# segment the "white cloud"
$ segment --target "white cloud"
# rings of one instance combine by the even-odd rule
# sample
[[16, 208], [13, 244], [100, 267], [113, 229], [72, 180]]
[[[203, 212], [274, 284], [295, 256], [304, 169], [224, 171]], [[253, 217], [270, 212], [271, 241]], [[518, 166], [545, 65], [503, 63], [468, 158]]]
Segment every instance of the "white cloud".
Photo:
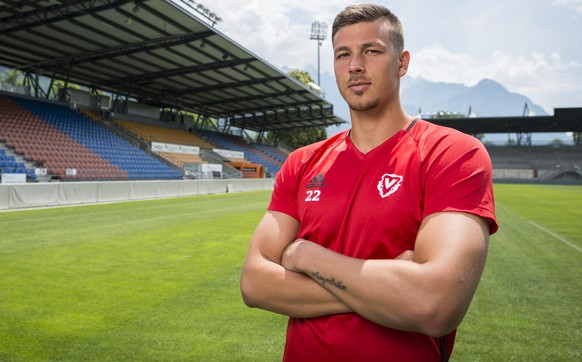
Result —
[[490, 70], [491, 78], [498, 79], [511, 90], [527, 95], [534, 100], [539, 100], [542, 106], [549, 108], [564, 106], [580, 106], [582, 99], [582, 63], [576, 62], [564, 62], [558, 53], [549, 54], [533, 53], [528, 57], [524, 56], [512, 57], [498, 53], [494, 55], [497, 59]]
[[472, 85], [485, 78], [492, 79], [502, 84], [511, 91], [526, 95], [550, 111], [554, 107], [561, 106], [579, 106], [582, 101], [582, 62], [564, 62], [559, 53], [555, 52], [548, 54], [534, 52], [529, 55], [520, 55], [516, 56], [497, 51], [493, 51], [490, 57], [481, 59], [462, 53], [453, 53], [440, 44], [437, 44], [413, 54], [409, 74], [413, 76], [419, 76], [432, 81], [458, 83]]
[[316, 64], [316, 42], [309, 40], [311, 22], [316, 20], [325, 21], [330, 25], [333, 19], [328, 15], [334, 16], [343, 1], [336, 0], [324, 2], [317, 2], [310, 0], [282, 1], [250, 0], [243, 3], [238, 0], [225, 0], [212, 4], [211, 9], [224, 19], [217, 28], [222, 32], [270, 63], [278, 67], [288, 67], [301, 69], [307, 66]]
[[449, 51], [441, 44], [435, 44], [428, 48], [424, 49], [418, 52], [411, 52], [411, 61], [408, 74], [416, 77], [420, 76], [428, 80], [455, 83], [472, 84], [477, 82], [482, 79], [477, 63], [472, 57], [467, 54], [455, 54]]
[[565, 6], [574, 10], [577, 14], [582, 14], [582, 0], [554, 0], [554, 4], [561, 6]]

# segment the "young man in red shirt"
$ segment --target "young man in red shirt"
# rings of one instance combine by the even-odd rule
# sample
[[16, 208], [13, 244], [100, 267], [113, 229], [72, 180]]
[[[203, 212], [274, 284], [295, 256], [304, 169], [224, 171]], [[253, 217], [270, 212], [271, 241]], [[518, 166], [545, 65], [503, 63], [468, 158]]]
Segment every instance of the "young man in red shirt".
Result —
[[411, 117], [403, 110], [399, 94], [400, 80], [407, 72], [410, 56], [404, 47], [401, 22], [385, 7], [367, 4], [348, 7], [335, 18], [332, 33], [335, 75], [340, 92], [350, 108], [352, 128], [329, 139], [297, 150], [291, 154], [277, 177], [271, 203], [252, 237], [241, 277], [241, 289], [245, 304], [289, 316], [284, 361], [436, 361], [448, 359], [452, 351], [456, 329], [467, 311], [485, 265], [489, 235], [496, 231], [490, 160], [482, 144], [473, 137]]

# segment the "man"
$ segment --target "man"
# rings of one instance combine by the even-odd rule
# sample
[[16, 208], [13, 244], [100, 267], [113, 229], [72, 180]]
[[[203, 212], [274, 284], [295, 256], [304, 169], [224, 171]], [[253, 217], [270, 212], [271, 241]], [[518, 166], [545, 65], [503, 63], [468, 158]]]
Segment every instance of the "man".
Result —
[[410, 59], [409, 52], [404, 50], [402, 27], [396, 16], [383, 6], [360, 5], [347, 8], [336, 17], [332, 31], [335, 75], [340, 92], [350, 108], [351, 130], [293, 152], [278, 175], [270, 206], [252, 237], [241, 277], [241, 290], [245, 304], [289, 316], [284, 361], [445, 361], [451, 354], [456, 330], [468, 308], [485, 265], [489, 234], [498, 230], [494, 212], [490, 160], [482, 144], [473, 137], [411, 117], [404, 112], [399, 96], [400, 78], [406, 74]]

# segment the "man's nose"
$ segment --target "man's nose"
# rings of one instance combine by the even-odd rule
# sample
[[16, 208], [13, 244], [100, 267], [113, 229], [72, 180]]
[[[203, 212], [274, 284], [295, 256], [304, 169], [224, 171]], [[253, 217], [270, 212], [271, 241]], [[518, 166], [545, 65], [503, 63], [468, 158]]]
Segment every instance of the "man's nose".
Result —
[[363, 72], [365, 68], [364, 67], [363, 60], [360, 56], [354, 55], [350, 58], [349, 71], [351, 73], [359, 73]]

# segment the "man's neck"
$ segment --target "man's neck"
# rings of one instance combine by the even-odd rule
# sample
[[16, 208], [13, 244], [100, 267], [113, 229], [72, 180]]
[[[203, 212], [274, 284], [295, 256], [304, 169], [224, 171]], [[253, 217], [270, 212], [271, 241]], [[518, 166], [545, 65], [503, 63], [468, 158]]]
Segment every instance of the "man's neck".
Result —
[[374, 112], [368, 111], [364, 112], [350, 111], [352, 125], [352, 129], [350, 133], [350, 138], [357, 149], [364, 153], [368, 152], [380, 145], [404, 128], [411, 118], [401, 107], [395, 110], [390, 110], [383, 112]]

